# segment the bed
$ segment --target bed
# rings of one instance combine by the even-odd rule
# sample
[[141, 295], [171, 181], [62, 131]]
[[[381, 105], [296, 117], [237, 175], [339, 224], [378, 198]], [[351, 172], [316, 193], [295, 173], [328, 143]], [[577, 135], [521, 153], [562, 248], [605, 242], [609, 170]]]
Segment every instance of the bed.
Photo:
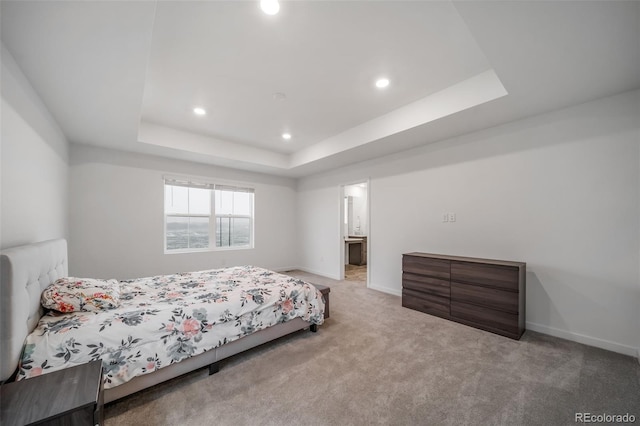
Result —
[[[105, 373], [105, 402], [109, 402], [202, 367], [209, 366], [210, 373], [217, 372], [220, 360], [291, 333], [308, 328], [315, 331], [326, 315], [325, 301], [328, 309], [328, 289], [320, 290], [308, 283], [260, 268], [248, 266], [162, 276], [120, 282], [121, 299], [118, 307], [99, 311], [61, 313], [45, 311], [41, 304], [41, 295], [49, 285], [68, 275], [67, 244], [62, 238], [4, 250], [0, 257], [0, 380], [4, 381], [16, 375], [19, 379], [53, 371], [96, 359], [102, 359]], [[227, 299], [233, 300], [240, 310], [234, 313], [229, 312]], [[161, 333], [144, 338], [142, 328]], [[53, 340], [53, 346], [45, 348], [38, 339]], [[109, 341], [116, 341], [117, 349], [107, 349]], [[250, 288], [241, 287], [244, 281], [251, 283]], [[86, 325], [91, 332], [79, 334]], [[255, 305], [261, 307], [259, 311], [250, 309]]]

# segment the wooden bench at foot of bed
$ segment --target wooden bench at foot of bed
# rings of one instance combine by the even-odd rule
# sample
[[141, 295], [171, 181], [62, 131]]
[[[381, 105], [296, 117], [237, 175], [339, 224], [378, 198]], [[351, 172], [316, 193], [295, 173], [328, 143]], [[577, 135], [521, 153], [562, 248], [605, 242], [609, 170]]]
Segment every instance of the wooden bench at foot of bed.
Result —
[[[329, 299], [330, 287], [318, 284], [312, 284], [322, 293], [325, 304], [324, 318], [326, 319], [329, 318], [330, 311], [329, 308]], [[312, 324], [309, 329], [313, 332], [317, 332], [317, 330], [318, 326], [316, 324]]]
[[315, 287], [322, 293], [325, 304], [325, 308], [324, 317], [325, 319], [329, 318], [330, 309], [329, 308], [329, 294], [331, 290], [330, 287], [318, 284], [313, 284], [314, 288]]

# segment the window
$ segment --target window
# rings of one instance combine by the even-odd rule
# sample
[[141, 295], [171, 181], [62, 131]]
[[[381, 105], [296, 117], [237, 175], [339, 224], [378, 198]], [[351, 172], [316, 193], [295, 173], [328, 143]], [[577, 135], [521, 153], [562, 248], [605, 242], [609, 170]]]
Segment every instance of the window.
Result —
[[229, 248], [253, 248], [253, 212], [254, 192], [253, 188], [246, 188], [206, 183], [199, 183], [183, 180], [165, 178], [165, 205], [164, 209], [165, 217], [165, 248], [167, 252], [210, 250]]

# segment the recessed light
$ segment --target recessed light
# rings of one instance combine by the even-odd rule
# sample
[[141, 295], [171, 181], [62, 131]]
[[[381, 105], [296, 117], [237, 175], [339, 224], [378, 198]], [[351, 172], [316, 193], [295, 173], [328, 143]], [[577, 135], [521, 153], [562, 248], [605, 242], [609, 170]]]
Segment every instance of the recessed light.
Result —
[[376, 87], [381, 88], [386, 88], [389, 84], [390, 83], [388, 79], [386, 78], [379, 78], [375, 83]]
[[292, 138], [291, 134], [287, 133], [283, 133], [282, 136], [282, 138], [286, 140], [290, 140]]
[[260, 6], [262, 10], [265, 14], [271, 15], [275, 15], [279, 12], [280, 6], [278, 0], [261, 0], [260, 2]]
[[193, 110], [194, 114], [201, 116], [202, 116], [206, 115], [206, 111], [204, 108], [200, 107], [195, 107]]

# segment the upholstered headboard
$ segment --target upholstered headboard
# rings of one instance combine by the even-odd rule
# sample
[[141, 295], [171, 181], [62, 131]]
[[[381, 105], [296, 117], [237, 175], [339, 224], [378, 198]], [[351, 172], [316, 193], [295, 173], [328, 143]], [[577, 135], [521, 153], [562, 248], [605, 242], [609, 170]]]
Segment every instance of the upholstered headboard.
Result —
[[17, 367], [25, 338], [36, 326], [43, 312], [40, 303], [40, 296], [43, 290], [51, 283], [60, 278], [68, 275], [67, 242], [63, 239], [57, 239], [6, 249], [0, 253], [0, 381], [6, 380], [13, 374]]

